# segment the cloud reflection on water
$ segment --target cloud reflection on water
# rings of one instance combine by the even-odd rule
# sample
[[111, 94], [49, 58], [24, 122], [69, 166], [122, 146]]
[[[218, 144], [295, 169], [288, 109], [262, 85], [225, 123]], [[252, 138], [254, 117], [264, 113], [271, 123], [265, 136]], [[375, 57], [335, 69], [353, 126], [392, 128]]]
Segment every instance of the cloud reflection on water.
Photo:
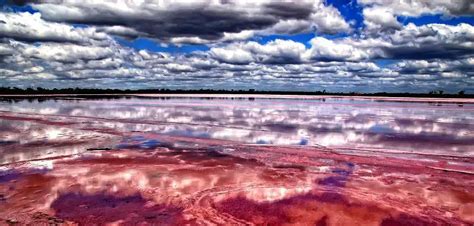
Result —
[[[11, 112], [31, 114], [36, 117], [40, 116], [49, 120], [61, 120], [61, 117], [74, 124], [73, 128], [95, 128], [116, 130], [122, 132], [138, 131], [181, 136], [221, 139], [249, 143], [283, 145], [321, 145], [342, 150], [354, 148], [369, 150], [379, 150], [384, 149], [393, 151], [464, 155], [472, 156], [474, 144], [474, 106], [467, 104], [462, 107], [452, 104], [444, 104], [440, 106], [429, 103], [376, 102], [368, 100], [328, 99], [323, 102], [318, 100], [277, 100], [257, 99], [253, 101], [237, 100], [170, 99], [164, 100], [153, 99], [95, 100], [76, 101], [62, 100], [36, 102], [0, 103], [0, 110]], [[0, 137], [3, 146], [9, 142], [20, 142], [19, 137], [12, 137], [11, 131], [26, 129], [32, 131], [21, 138], [21, 142], [29, 142], [40, 136], [48, 140], [55, 140], [60, 135], [67, 138], [71, 128], [34, 130], [34, 125], [22, 122], [13, 122], [2, 119], [0, 123], [3, 133]]]
[[[118, 100], [56, 100], [9, 103], [0, 101], [0, 162], [5, 165], [0, 169], [0, 210], [0, 218], [13, 218], [36, 222], [41, 218], [82, 223], [181, 223], [185, 222], [246, 224], [251, 223], [352, 224], [374, 225], [395, 223], [458, 224], [474, 221], [469, 213], [473, 211], [472, 183], [473, 121], [474, 106], [465, 105], [461, 108], [447, 104], [440, 106], [424, 103], [379, 102], [364, 100], [329, 99], [325, 101], [256, 99], [252, 101], [225, 99], [124, 99]], [[425, 158], [405, 153], [394, 158], [392, 152], [421, 152]]]

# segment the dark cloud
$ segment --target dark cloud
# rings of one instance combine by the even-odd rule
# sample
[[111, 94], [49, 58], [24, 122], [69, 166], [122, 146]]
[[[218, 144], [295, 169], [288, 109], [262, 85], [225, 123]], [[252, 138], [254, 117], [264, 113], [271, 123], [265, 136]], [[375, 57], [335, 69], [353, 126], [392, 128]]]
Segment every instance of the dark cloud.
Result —
[[40, 1], [32, 0], [7, 0], [7, 3], [10, 4], [16, 5], [23, 6], [29, 3], [35, 3]]
[[249, 16], [238, 12], [214, 10], [212, 9], [204, 9], [198, 13], [194, 10], [179, 10], [175, 12], [164, 12], [161, 16], [165, 18], [161, 21], [145, 20], [128, 21], [127, 25], [134, 28], [138, 31], [146, 33], [151, 37], [157, 37], [164, 40], [168, 40], [174, 37], [198, 37], [207, 40], [216, 40], [223, 37], [223, 32], [228, 32], [232, 33], [239, 32], [243, 30], [256, 30], [268, 27], [276, 23], [279, 20], [271, 15]]
[[264, 8], [264, 13], [282, 18], [291, 19], [306, 19], [309, 17], [313, 10], [312, 9], [312, 5], [308, 3], [299, 4], [295, 4], [286, 2], [271, 2], [267, 4], [266, 4]]
[[[119, 26], [128, 28], [128, 31], [109, 30], [110, 34], [121, 35], [130, 38], [137, 37], [137, 32], [142, 36], [169, 42], [174, 38], [190, 38], [199, 39], [203, 42], [211, 42], [221, 39], [227, 34], [234, 34], [245, 31], [271, 32], [270, 30], [285, 32], [295, 32], [310, 31], [314, 25], [320, 33], [333, 33], [349, 31], [349, 27], [337, 10], [326, 6], [320, 1], [277, 2], [273, 1], [256, 2], [222, 1], [218, 3], [206, 1], [182, 2], [165, 2], [159, 3], [152, 1], [146, 1], [142, 3], [125, 1], [118, 1], [117, 4], [94, 2], [87, 2], [71, 0], [43, 0], [34, 2], [22, 1], [13, 1], [17, 4], [32, 3], [32, 7], [41, 12], [43, 18], [50, 21], [92, 25], [101, 27], [108, 26]], [[324, 16], [329, 20], [323, 21], [313, 18], [317, 12], [317, 17]]]
[[[72, 17], [56, 18], [55, 15], [43, 14], [45, 19], [55, 21], [60, 21], [77, 24], [85, 24], [97, 26], [123, 26], [141, 33], [146, 37], [155, 38], [168, 42], [171, 38], [178, 37], [198, 37], [207, 40], [216, 40], [223, 37], [223, 32], [239, 32], [243, 30], [249, 30], [262, 29], [270, 26], [278, 22], [278, 18], [271, 15], [261, 15], [251, 16], [235, 11], [223, 11], [215, 9], [200, 9], [197, 13], [196, 9], [178, 9], [172, 12], [164, 11], [159, 11], [155, 12], [151, 15], [143, 15], [139, 14], [133, 15], [121, 15], [107, 10], [97, 9], [77, 8], [83, 14], [79, 17]], [[111, 31], [112, 34], [130, 36], [128, 33], [120, 33]]]
[[451, 9], [451, 13], [455, 15], [463, 15], [472, 16], [474, 13], [474, 1], [470, 0], [462, 0], [460, 4], [456, 7], [453, 9]]
[[457, 46], [438, 46], [435, 45], [431, 46], [415, 47], [403, 46], [392, 48], [384, 48], [384, 52], [386, 53], [388, 58], [395, 59], [415, 59], [419, 60], [424, 59], [455, 59], [462, 58], [468, 56], [474, 56], [474, 51], [470, 48], [464, 48]]

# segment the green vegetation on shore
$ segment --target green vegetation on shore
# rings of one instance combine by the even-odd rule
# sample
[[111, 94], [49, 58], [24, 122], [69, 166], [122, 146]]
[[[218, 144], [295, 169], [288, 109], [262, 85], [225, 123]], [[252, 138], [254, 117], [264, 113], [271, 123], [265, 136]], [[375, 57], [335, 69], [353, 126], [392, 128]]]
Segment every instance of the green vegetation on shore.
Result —
[[428, 93], [396, 93], [378, 92], [374, 93], [338, 92], [314, 91], [261, 91], [252, 89], [246, 90], [223, 90], [201, 89], [188, 90], [178, 89], [173, 90], [169, 89], [141, 89], [137, 90], [123, 89], [100, 89], [78, 88], [50, 89], [40, 88], [31, 88], [23, 89], [15, 87], [0, 87], [0, 95], [43, 95], [66, 94], [76, 95], [87, 94], [101, 95], [104, 94], [253, 94], [276, 95], [325, 95], [348, 96], [374, 96], [397, 97], [425, 97], [448, 98], [474, 98], [474, 94], [465, 94], [463, 90], [455, 94], [444, 93], [442, 90], [436, 91], [432, 91]]

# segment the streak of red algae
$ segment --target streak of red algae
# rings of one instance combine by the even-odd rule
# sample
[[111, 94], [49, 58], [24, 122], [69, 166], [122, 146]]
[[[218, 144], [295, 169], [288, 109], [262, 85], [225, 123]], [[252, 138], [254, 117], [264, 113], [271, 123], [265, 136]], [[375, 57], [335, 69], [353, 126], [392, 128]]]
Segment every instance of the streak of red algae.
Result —
[[[66, 138], [28, 146], [20, 143], [6, 144], [11, 148], [24, 148], [28, 150], [38, 151], [47, 147], [55, 151], [65, 147], [78, 147], [83, 151], [53, 157], [27, 158], [23, 161], [4, 165], [0, 172], [0, 223], [85, 225], [114, 223], [118, 224], [201, 225], [209, 224], [232, 225], [254, 224], [259, 225], [472, 225], [474, 221], [474, 168], [471, 158], [451, 156], [423, 155], [419, 158], [406, 159], [378, 155], [368, 156], [342, 153], [325, 147], [305, 147], [243, 144], [238, 142], [137, 132], [125, 132], [121, 130], [95, 128], [75, 119], [68, 123], [60, 124], [43, 119], [8, 116], [4, 120], [35, 123], [39, 127], [55, 126], [72, 130]], [[117, 145], [111, 150], [85, 152], [84, 142], [89, 140], [96, 145]], [[72, 139], [83, 135], [79, 142]], [[98, 133], [92, 137], [87, 133]]]
[[299, 195], [273, 202], [266, 202], [260, 203], [241, 197], [230, 198], [216, 204], [216, 208], [221, 211], [232, 215], [235, 217], [260, 225], [282, 225], [289, 224], [310, 225], [409, 225], [438, 225], [447, 224], [447, 222], [441, 222], [425, 217], [417, 217], [401, 214], [394, 216], [390, 216], [389, 210], [380, 208], [366, 204], [354, 203], [348, 202], [342, 195], [335, 193], [324, 193], [320, 194], [306, 193], [308, 194]]
[[119, 197], [106, 194], [100, 194], [86, 195], [74, 193], [61, 194], [51, 205], [51, 208], [55, 210], [57, 217], [83, 225], [102, 224], [113, 222], [130, 225], [142, 224], [179, 225], [183, 225], [192, 223], [192, 221], [185, 220], [182, 214], [183, 208], [179, 207], [148, 203], [142, 196], [138, 194], [124, 197]]

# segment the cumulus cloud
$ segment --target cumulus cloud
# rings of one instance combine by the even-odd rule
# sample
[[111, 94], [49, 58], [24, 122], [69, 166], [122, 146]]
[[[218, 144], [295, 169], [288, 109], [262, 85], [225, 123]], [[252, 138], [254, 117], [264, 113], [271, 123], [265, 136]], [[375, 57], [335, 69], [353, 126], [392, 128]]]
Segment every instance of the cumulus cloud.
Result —
[[277, 39], [277, 40], [269, 42], [263, 45], [253, 41], [244, 43], [239, 43], [228, 45], [224, 47], [218, 47], [210, 49], [210, 55], [220, 61], [228, 63], [247, 64], [253, 62], [269, 64], [278, 64], [297, 63], [301, 62], [302, 55], [305, 50], [305, 46], [303, 44], [289, 40], [283, 40]]
[[73, 26], [65, 24], [49, 22], [43, 20], [40, 13], [31, 14], [27, 12], [21, 13], [10, 13], [0, 12], [0, 37], [11, 38], [17, 40], [31, 42], [39, 41], [50, 42], [48, 41], [57, 42], [66, 42], [83, 43], [100, 42], [105, 40], [108, 38], [107, 34], [99, 32], [93, 28], [74, 28]]
[[106, 58], [114, 54], [116, 54], [113, 49], [109, 48], [99, 47], [84, 46], [69, 44], [50, 44], [46, 43], [38, 46], [26, 46], [21, 49], [22, 53], [25, 57], [50, 61], [71, 62], [75, 62], [83, 60], [87, 61], [92, 60], [98, 60]]
[[166, 42], [189, 43], [207, 43], [230, 38], [229, 34], [237, 34], [247, 31], [264, 34], [271, 32], [290, 34], [304, 31], [308, 32], [315, 28], [317, 32], [333, 34], [341, 32], [348, 32], [351, 28], [341, 15], [338, 10], [331, 6], [327, 6], [320, 0], [312, 1], [308, 0], [298, 1], [272, 1], [268, 0], [246, 1], [209, 1], [205, 0], [185, 1], [120, 1], [45, 0], [33, 1], [31, 6], [41, 12], [43, 18], [50, 21], [89, 24], [103, 27], [108, 26], [102, 30], [111, 34], [134, 38], [138, 34]]
[[323, 38], [316, 38], [312, 43], [317, 44], [316, 40], [323, 43], [318, 47], [313, 55], [321, 57], [330, 56], [330, 59], [339, 60], [343, 59], [352, 60], [375, 59], [392, 59], [396, 60], [403, 59], [436, 59], [440, 58], [449, 59], [458, 59], [473, 56], [474, 52], [474, 26], [463, 23], [454, 26], [442, 24], [430, 24], [418, 26], [411, 23], [394, 32], [376, 37], [356, 38], [350, 37], [334, 40], [326, 40]]
[[263, 45], [255, 42], [242, 42], [221, 47], [212, 48], [210, 52], [213, 57], [223, 62], [241, 64], [247, 64], [252, 62], [263, 63], [295, 63], [319, 61], [363, 61], [377, 59], [436, 59], [440, 58], [449, 59], [463, 58], [473, 56], [474, 52], [474, 26], [462, 23], [455, 26], [440, 24], [431, 24], [420, 26], [409, 24], [401, 29], [390, 34], [374, 38], [358, 38], [350, 37], [339, 39], [329, 39], [322, 37], [315, 37], [310, 42], [310, 48], [306, 48], [303, 44], [289, 40], [276, 40]]
[[311, 14], [310, 19], [312, 26], [315, 26], [317, 31], [321, 33], [335, 34], [342, 31], [347, 31], [351, 30], [349, 24], [342, 18], [340, 13], [336, 8], [332, 7], [323, 6], [322, 2], [318, 4], [316, 2], [316, 8], [315, 12]]
[[364, 22], [368, 32], [376, 32], [394, 29], [401, 29], [401, 24], [397, 21], [397, 16], [413, 17], [417, 17], [425, 15], [433, 15], [440, 14], [447, 17], [466, 16], [472, 16], [474, 13], [474, 2], [470, 0], [411, 0], [407, 1], [387, 0], [358, 0], [359, 3], [365, 6], [363, 10]]
[[14, 49], [13, 49], [8, 45], [0, 43], [0, 57], [3, 56], [9, 55], [13, 53], [14, 51]]
[[455, 60], [418, 60], [402, 61], [397, 63], [392, 66], [394, 70], [398, 71], [404, 74], [425, 74], [438, 75], [444, 77], [451, 78], [457, 78], [470, 76], [474, 76], [474, 58], [465, 58], [467, 59]]
[[[474, 26], [463, 23], [452, 25], [441, 24], [403, 25], [397, 19], [397, 15], [414, 16], [440, 13], [446, 16], [466, 15], [470, 12], [470, 4], [463, 8], [464, 0], [451, 6], [452, 0], [440, 7], [425, 1], [405, 1], [397, 5], [394, 1], [374, 0], [363, 0], [364, 31], [355, 31], [337, 9], [320, 1], [277, 2], [268, 1], [107, 1], [40, 0], [29, 4], [39, 13], [0, 12], [0, 85], [23, 86], [33, 85], [49, 87], [91, 86], [121, 88], [227, 88], [244, 89], [249, 88], [290, 90], [294, 89], [346, 91], [350, 90], [373, 91], [428, 91], [438, 87], [458, 91], [474, 84]], [[115, 35], [126, 39], [145, 38], [161, 43], [208, 45], [209, 50], [177, 53], [135, 49], [127, 46]], [[284, 38], [286, 34], [303, 34], [315, 34], [308, 43]], [[276, 34], [283, 38], [260, 42], [258, 37]], [[388, 60], [389, 64], [379, 64], [378, 60]]]
[[398, 21], [391, 8], [377, 7], [373, 7], [371, 8], [367, 8], [363, 9], [364, 23], [368, 31], [372, 32], [387, 31], [385, 30], [399, 29], [403, 26]]
[[378, 7], [382, 7], [390, 9], [396, 15], [416, 17], [425, 14], [442, 14], [450, 16], [469, 15], [474, 14], [474, 2], [470, 0], [411, 0], [407, 1], [389, 0], [358, 0], [359, 3], [367, 6]]
[[414, 59], [447, 58], [460, 58], [474, 55], [474, 27], [471, 25], [463, 23], [453, 26], [441, 24], [430, 24], [421, 26], [417, 26], [410, 23], [401, 30], [396, 32], [386, 38], [392, 45], [384, 50], [389, 57], [396, 58]]
[[141, 36], [145, 36], [146, 34], [142, 32], [139, 32], [132, 28], [127, 27], [118, 25], [114, 25], [116, 26], [98, 26], [96, 27], [97, 31], [104, 32], [111, 35], [115, 35], [123, 37], [130, 39], [134, 39], [139, 37]]
[[310, 41], [312, 45], [310, 49], [306, 54], [306, 58], [311, 60], [334, 61], [356, 61], [369, 59], [371, 56], [369, 50], [361, 49], [347, 43], [336, 41], [331, 40], [321, 37], [316, 37]]

